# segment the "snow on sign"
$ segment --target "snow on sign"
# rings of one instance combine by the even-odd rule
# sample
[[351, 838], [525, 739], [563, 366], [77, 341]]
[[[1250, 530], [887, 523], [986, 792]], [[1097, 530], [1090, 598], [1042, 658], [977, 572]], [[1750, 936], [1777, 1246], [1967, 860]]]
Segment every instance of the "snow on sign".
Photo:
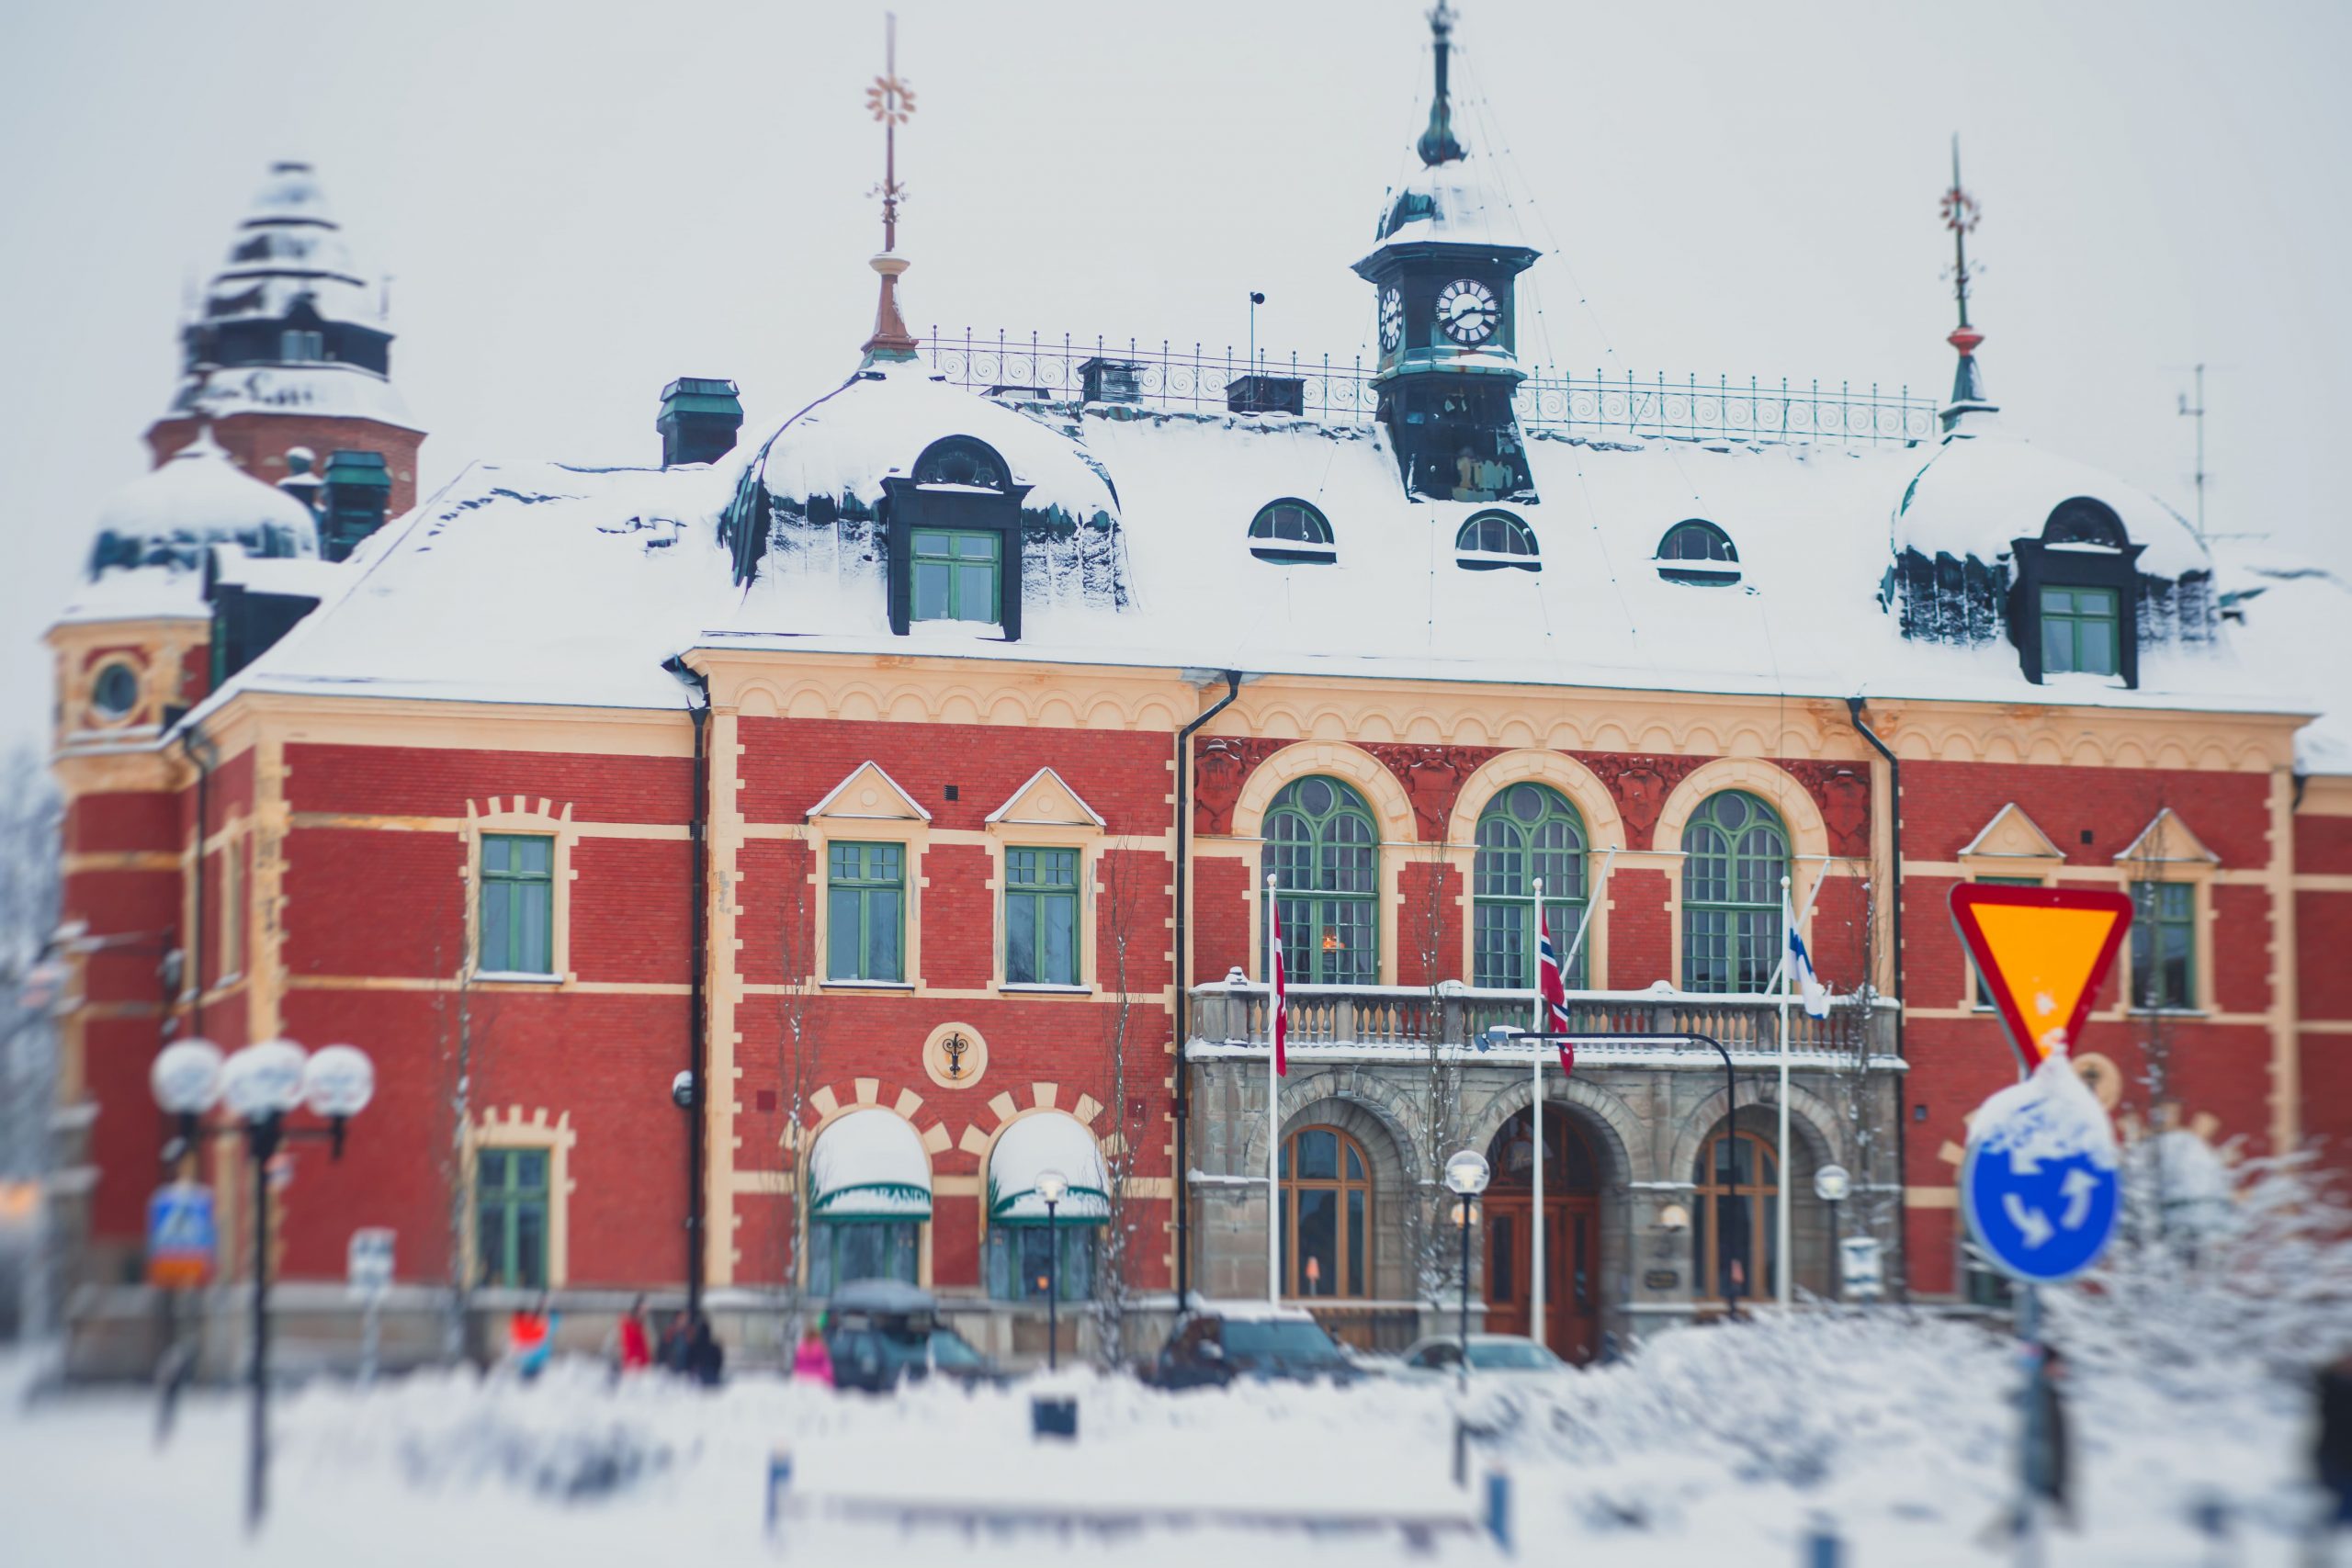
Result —
[[1974, 964], [1982, 987], [2002, 1019], [2014, 1045], [2029, 1068], [2043, 1060], [2054, 1044], [2075, 1045], [2103, 979], [2120, 949], [2132, 919], [2131, 900], [2121, 893], [2014, 886], [1963, 884], [1954, 886], [1950, 898], [1954, 922]]
[[2121, 1212], [2120, 1166], [2112, 1126], [2102, 1105], [2072, 1068], [2062, 1043], [2049, 1052], [2027, 1078], [1989, 1097], [1971, 1121], [1969, 1143], [1961, 1168], [1961, 1205], [1973, 1241], [1995, 1265], [2020, 1280], [2047, 1284], [2071, 1278], [2090, 1267], [2110, 1240]]

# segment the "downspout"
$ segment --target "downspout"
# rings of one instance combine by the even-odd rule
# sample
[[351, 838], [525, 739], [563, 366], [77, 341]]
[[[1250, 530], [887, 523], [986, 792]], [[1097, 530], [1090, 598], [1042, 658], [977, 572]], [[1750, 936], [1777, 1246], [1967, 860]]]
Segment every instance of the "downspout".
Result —
[[[205, 841], [209, 815], [209, 751], [217, 753], [209, 744], [199, 740], [194, 725], [181, 733], [182, 747], [197, 772], [196, 842], [193, 868], [193, 914], [190, 930], [182, 944], [182, 984], [192, 984], [192, 1017], [188, 1032], [192, 1038], [204, 1038], [204, 985], [201, 962], [206, 882], [205, 868]], [[178, 998], [167, 994], [164, 998], [166, 1029]]]
[[708, 731], [711, 701], [707, 678], [677, 658], [667, 662], [671, 672], [699, 694], [700, 703], [688, 708], [694, 729], [695, 795], [691, 828], [693, 898], [688, 1068], [690, 1088], [684, 1110], [687, 1115], [686, 1310], [691, 1317], [699, 1312], [705, 1279], [707, 1096], [706, 1092], [707, 1016], [707, 961], [708, 942], [708, 818], [709, 815]]
[[1190, 829], [1191, 738], [1237, 699], [1243, 674], [1235, 669], [1223, 671], [1228, 689], [1227, 694], [1180, 730], [1175, 739], [1176, 767], [1175, 816], [1176, 874], [1174, 884], [1174, 950], [1178, 969], [1176, 983], [1175, 1161], [1176, 1165], [1176, 1299], [1180, 1314], [1188, 1300], [1190, 1248], [1189, 1209], [1189, 1064], [1186, 1054], [1191, 1017], [1187, 937], [1187, 911], [1191, 873]]
[[[1896, 1057], [1905, 1059], [1903, 858], [1900, 758], [1869, 728], [1865, 718], [1866, 699], [1857, 694], [1847, 699], [1850, 720], [1857, 732], [1885, 760], [1889, 769], [1890, 786], [1891, 915], [1892, 975], [1895, 1002], [1894, 1045]], [[1896, 1163], [1897, 1234], [1903, 1243], [1904, 1256], [1899, 1299], [1908, 1303], [1910, 1277], [1907, 1217], [1907, 1135], [1908, 1108], [1904, 1089], [1898, 1089], [1894, 1134]]]

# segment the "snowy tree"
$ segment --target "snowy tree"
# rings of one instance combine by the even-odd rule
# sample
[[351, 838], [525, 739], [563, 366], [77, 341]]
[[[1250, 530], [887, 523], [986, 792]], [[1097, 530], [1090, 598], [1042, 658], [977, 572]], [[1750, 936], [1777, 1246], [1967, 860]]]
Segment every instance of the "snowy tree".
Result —
[[1108, 1131], [1097, 1133], [1104, 1161], [1108, 1212], [1095, 1264], [1091, 1308], [1096, 1328], [1096, 1357], [1106, 1369], [1116, 1367], [1122, 1359], [1128, 1318], [1138, 1291], [1146, 1242], [1140, 1229], [1147, 1208], [1131, 1193], [1146, 1129], [1141, 1115], [1131, 1111], [1131, 1089], [1143, 1074], [1133, 1059], [1139, 1018], [1132, 998], [1131, 967], [1140, 913], [1136, 901], [1148, 891], [1122, 841], [1114, 840], [1098, 861], [1101, 945], [1098, 964], [1114, 1000], [1105, 1028], [1102, 1068]]

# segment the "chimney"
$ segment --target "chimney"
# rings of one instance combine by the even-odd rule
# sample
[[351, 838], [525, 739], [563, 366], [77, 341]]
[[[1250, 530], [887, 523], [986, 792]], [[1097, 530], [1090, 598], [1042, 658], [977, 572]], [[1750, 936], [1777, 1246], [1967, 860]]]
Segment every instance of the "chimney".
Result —
[[1237, 414], [1284, 413], [1303, 416], [1303, 378], [1255, 373], [1240, 376], [1228, 382], [1226, 389], [1228, 411]]
[[334, 450], [324, 468], [321, 509], [321, 547], [323, 558], [334, 562], [346, 559], [360, 543], [378, 530], [386, 520], [391, 480], [384, 457], [374, 451]]
[[718, 461], [732, 449], [743, 418], [736, 384], [729, 379], [681, 377], [663, 389], [656, 428], [662, 439], [662, 468]]
[[278, 481], [277, 488], [298, 501], [315, 515], [319, 513], [321, 491], [324, 482], [321, 475], [313, 471], [316, 460], [314, 452], [307, 446], [297, 446], [288, 448], [283, 456], [288, 477]]
[[1099, 357], [1086, 359], [1080, 366], [1083, 400], [1091, 403], [1137, 404], [1142, 402], [1139, 364]]

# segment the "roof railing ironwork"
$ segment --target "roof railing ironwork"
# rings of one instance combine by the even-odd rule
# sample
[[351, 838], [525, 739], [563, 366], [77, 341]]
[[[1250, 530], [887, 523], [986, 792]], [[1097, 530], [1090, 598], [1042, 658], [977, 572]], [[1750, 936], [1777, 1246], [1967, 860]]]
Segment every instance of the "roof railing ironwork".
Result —
[[[1576, 374], [1538, 368], [1519, 388], [1514, 400], [1522, 429], [1538, 435], [1664, 437], [1701, 441], [1903, 445], [1928, 439], [1937, 432], [1937, 400], [1870, 383], [1714, 378]], [[1229, 383], [1245, 375], [1288, 377], [1301, 382], [1301, 419], [1322, 423], [1366, 423], [1376, 414], [1375, 370], [1358, 355], [1344, 361], [1261, 349], [1255, 354], [1161, 342], [977, 333], [944, 333], [934, 325], [920, 351], [950, 383], [971, 390], [1057, 403], [1084, 401], [1083, 365], [1106, 359], [1135, 367], [1133, 406], [1165, 412], [1225, 414]]]

